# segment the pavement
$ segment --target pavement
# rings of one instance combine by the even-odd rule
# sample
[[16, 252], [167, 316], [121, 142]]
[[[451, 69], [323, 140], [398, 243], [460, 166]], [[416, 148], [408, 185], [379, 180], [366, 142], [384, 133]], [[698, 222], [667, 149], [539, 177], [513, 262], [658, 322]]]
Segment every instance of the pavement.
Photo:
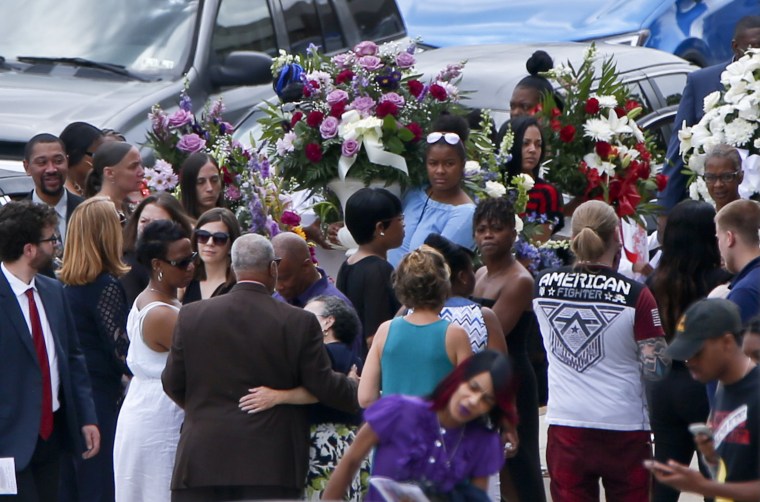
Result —
[[[540, 454], [542, 466], [545, 469], [546, 465], [546, 452], [547, 434], [548, 426], [545, 421], [546, 407], [539, 408], [539, 440]], [[682, 493], [679, 499], [680, 502], [703, 502], [703, 497], [688, 493]], [[552, 500], [550, 494], [549, 486], [550, 480], [545, 470], [544, 483], [548, 502]], [[693, 457], [691, 467], [697, 469], [697, 463], [696, 456]], [[606, 501], [604, 494], [604, 490], [600, 485], [601, 500]]]

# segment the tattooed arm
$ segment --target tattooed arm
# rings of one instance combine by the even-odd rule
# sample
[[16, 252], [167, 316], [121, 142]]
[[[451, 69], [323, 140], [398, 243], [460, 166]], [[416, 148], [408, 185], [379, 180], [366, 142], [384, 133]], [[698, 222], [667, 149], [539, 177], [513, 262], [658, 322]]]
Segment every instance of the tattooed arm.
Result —
[[671, 359], [664, 353], [667, 347], [667, 343], [664, 337], [655, 337], [638, 341], [638, 354], [641, 367], [641, 372], [645, 380], [654, 381], [663, 379], [667, 373], [671, 364]]

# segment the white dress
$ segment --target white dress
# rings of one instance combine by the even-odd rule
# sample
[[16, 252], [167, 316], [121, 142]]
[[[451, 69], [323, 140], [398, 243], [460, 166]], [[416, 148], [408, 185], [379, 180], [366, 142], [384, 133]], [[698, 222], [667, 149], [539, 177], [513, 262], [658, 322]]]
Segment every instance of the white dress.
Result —
[[150, 309], [161, 306], [178, 309], [163, 302], [151, 302], [140, 310], [134, 305], [127, 319], [127, 331], [130, 341], [127, 358], [127, 363], [134, 376], [131, 381], [118, 418], [114, 448], [114, 467], [116, 498], [117, 502], [146, 502], [171, 501], [170, 485], [184, 412], [164, 393], [160, 377], [168, 357], [168, 352], [156, 352], [146, 345], [142, 336], [143, 321]]

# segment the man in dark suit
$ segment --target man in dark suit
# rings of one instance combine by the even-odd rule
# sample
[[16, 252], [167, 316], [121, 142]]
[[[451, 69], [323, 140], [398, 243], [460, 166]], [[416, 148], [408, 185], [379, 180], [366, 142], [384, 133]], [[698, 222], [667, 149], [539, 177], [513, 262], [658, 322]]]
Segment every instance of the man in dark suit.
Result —
[[[675, 205], [687, 196], [686, 187], [686, 178], [681, 172], [684, 166], [682, 157], [679, 152], [680, 144], [678, 133], [683, 126], [692, 126], [699, 122], [704, 114], [704, 98], [712, 92], [724, 90], [720, 80], [722, 73], [732, 61], [727, 61], [723, 63], [692, 72], [687, 78], [687, 82], [683, 92], [674, 123], [675, 127], [669, 142], [663, 172], [669, 178], [666, 188], [658, 194], [658, 201], [664, 210], [662, 216], [666, 216]], [[760, 48], [760, 16], [745, 16], [736, 25], [732, 42], [732, 48], [735, 60], [739, 59], [749, 47]]]
[[184, 306], [179, 314], [167, 363], [162, 378], [165, 392], [186, 411], [172, 478], [172, 501], [196, 501], [300, 498], [305, 482], [308, 459], [309, 429], [306, 408], [301, 406], [277, 406], [261, 413], [249, 414], [239, 409], [239, 399], [254, 387], [265, 386], [277, 389], [287, 389], [303, 386], [324, 404], [349, 412], [358, 412], [355, 383], [332, 370], [318, 321], [313, 314], [277, 300], [271, 296], [277, 281], [278, 263], [271, 244], [263, 236], [248, 234], [237, 239], [232, 248], [232, 267], [239, 282], [228, 294]]
[[13, 500], [32, 501], [57, 501], [59, 461], [61, 450], [84, 451], [83, 458], [90, 458], [98, 453], [100, 439], [86, 364], [80, 349], [73, 319], [61, 285], [53, 279], [39, 275], [38, 271], [50, 265], [58, 238], [56, 231], [57, 217], [55, 211], [48, 206], [27, 201], [11, 202], [0, 208], [0, 458], [14, 458], [18, 493]]

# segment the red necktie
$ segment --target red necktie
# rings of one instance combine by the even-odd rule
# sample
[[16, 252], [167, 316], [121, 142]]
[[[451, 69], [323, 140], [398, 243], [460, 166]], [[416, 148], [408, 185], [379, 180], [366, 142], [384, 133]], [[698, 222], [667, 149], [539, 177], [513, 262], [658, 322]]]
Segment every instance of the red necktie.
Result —
[[53, 427], [52, 394], [50, 370], [46, 347], [41, 323], [32, 288], [30, 288], [25, 293], [28, 298], [33, 341], [41, 371], [42, 377], [42, 411], [39, 434], [45, 441], [52, 435]]

